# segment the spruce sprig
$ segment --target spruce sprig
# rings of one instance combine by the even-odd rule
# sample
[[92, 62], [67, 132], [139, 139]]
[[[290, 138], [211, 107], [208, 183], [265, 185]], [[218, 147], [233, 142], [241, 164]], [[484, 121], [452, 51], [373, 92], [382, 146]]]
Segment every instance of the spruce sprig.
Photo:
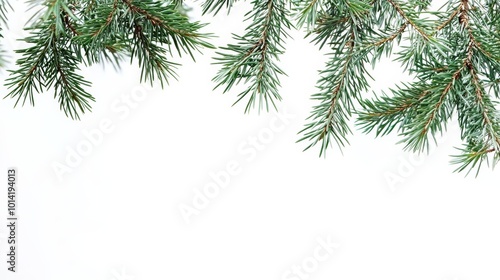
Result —
[[324, 70], [320, 71], [320, 78], [317, 84], [319, 92], [313, 95], [311, 99], [318, 100], [320, 104], [315, 106], [303, 130], [299, 132], [304, 136], [297, 141], [309, 141], [308, 149], [317, 144], [321, 143], [320, 156], [324, 153], [331, 143], [335, 142], [341, 147], [348, 143], [347, 135], [351, 133], [348, 123], [349, 118], [354, 107], [353, 101], [359, 97], [358, 93], [367, 89], [368, 84], [366, 78], [367, 72], [364, 65], [367, 61], [365, 56], [356, 53], [357, 43], [364, 33], [368, 32], [364, 18], [369, 11], [370, 6], [362, 1], [346, 1], [342, 0], [326, 7], [327, 12], [321, 15], [319, 23], [315, 31], [316, 35], [313, 41], [323, 47], [326, 43], [332, 52]]
[[30, 104], [34, 105], [34, 94], [43, 92], [46, 88], [54, 87], [54, 97], [58, 100], [61, 109], [68, 116], [75, 119], [79, 119], [79, 112], [85, 112], [91, 110], [90, 102], [95, 100], [85, 89], [91, 83], [84, 79], [78, 72], [79, 59], [71, 47], [70, 41], [72, 37], [70, 23], [66, 20], [72, 13], [67, 4], [62, 1], [53, 1], [47, 5], [46, 14], [41, 18], [39, 23], [28, 29], [32, 35], [24, 40], [32, 46], [16, 51], [23, 56], [16, 63], [19, 69], [10, 71], [11, 75], [7, 80], [6, 86], [12, 91], [5, 96], [16, 99], [16, 107], [21, 100], [23, 106], [28, 99]]
[[[439, 134], [445, 132], [447, 123], [453, 118], [453, 112], [457, 113], [462, 139], [465, 143], [451, 163], [458, 164], [456, 171], [477, 169], [477, 173], [483, 161], [497, 163], [500, 157], [500, 119], [497, 102], [494, 98], [498, 98], [498, 87], [494, 81], [498, 79], [499, 62], [498, 47], [490, 42], [499, 35], [495, 33], [495, 28], [485, 24], [492, 19], [484, 16], [487, 10], [495, 9], [496, 4], [488, 2], [488, 8], [478, 1], [461, 0], [449, 2], [444, 12], [440, 16], [439, 22], [433, 33], [433, 41], [446, 42], [445, 47], [433, 45], [428, 49], [423, 50], [422, 59], [411, 61], [411, 69], [416, 75], [415, 81], [392, 91], [393, 97], [384, 96], [363, 102], [363, 111], [359, 115], [358, 122], [365, 132], [376, 130], [376, 136], [389, 133], [398, 126], [398, 133], [402, 138], [400, 142], [404, 143], [406, 149], [418, 152], [427, 151], [430, 144], [429, 140]], [[491, 88], [496, 88], [491, 94]]]
[[[445, 133], [451, 122], [458, 123], [463, 143], [452, 160], [458, 172], [476, 170], [476, 175], [483, 164], [497, 164], [500, 158], [500, 2], [495, 0], [442, 0], [446, 3], [436, 10], [431, 10], [431, 0], [251, 0], [251, 9], [244, 17], [246, 28], [242, 34], [233, 34], [233, 42], [217, 49], [214, 62], [220, 68], [213, 80], [216, 88], [222, 88], [224, 93], [231, 91], [238, 85], [244, 86], [234, 102], [246, 101], [245, 113], [256, 107], [259, 111], [277, 107], [276, 103], [282, 99], [280, 79], [285, 73], [278, 62], [285, 51], [290, 28], [302, 28], [306, 35], [319, 49], [328, 50], [326, 66], [319, 73], [316, 90], [311, 96], [315, 103], [297, 142], [306, 142], [305, 150], [319, 145], [319, 156], [324, 155], [329, 147], [335, 144], [341, 149], [348, 144], [352, 128], [350, 124], [355, 119], [355, 126], [365, 133], [374, 133], [376, 138], [397, 132], [404, 150], [424, 154], [435, 143], [437, 135]], [[31, 6], [40, 9], [29, 23], [28, 47], [17, 51], [20, 56], [6, 83], [10, 91], [6, 96], [16, 99], [15, 104], [35, 103], [35, 94], [53, 90], [62, 110], [71, 118], [78, 119], [81, 113], [90, 111], [94, 97], [90, 92], [90, 82], [79, 74], [80, 67], [106, 62], [117, 68], [129, 59], [141, 68], [140, 81], [152, 83], [159, 81], [162, 87], [176, 76], [177, 63], [173, 57], [187, 55], [194, 59], [195, 52], [214, 47], [207, 41], [213, 35], [200, 32], [206, 25], [192, 20], [186, 14], [189, 9], [182, 0], [27, 0]], [[367, 67], [375, 67], [384, 56], [401, 63], [401, 68], [411, 76], [411, 81], [396, 84], [370, 98], [365, 96], [373, 79]], [[216, 15], [225, 9], [229, 14], [237, 0], [205, 0], [201, 5], [201, 13]], [[8, 0], [0, 0], [0, 22], [5, 25]]]
[[[277, 64], [279, 57], [284, 51], [284, 41], [289, 36], [287, 31], [291, 26], [285, 0], [252, 0], [253, 9], [245, 15], [245, 21], [252, 23], [246, 28], [244, 36], [234, 35], [233, 37], [236, 43], [227, 45], [217, 52], [216, 63], [222, 66], [213, 80], [217, 83], [216, 88], [225, 84], [224, 93], [241, 82], [247, 84], [247, 88], [239, 94], [235, 104], [243, 99], [248, 98], [245, 113], [256, 106], [260, 109], [264, 108], [269, 111], [269, 104], [276, 108], [275, 101], [282, 99], [279, 93], [280, 82], [279, 75], [286, 75]], [[209, 11], [214, 8], [205, 8]]]
[[198, 32], [205, 25], [198, 22], [192, 22], [178, 7], [179, 3], [167, 1], [143, 0], [100, 0], [88, 1], [64, 0], [47, 0], [29, 28], [30, 36], [24, 39], [30, 46], [17, 52], [22, 56], [16, 63], [18, 68], [12, 71], [6, 85], [11, 90], [5, 97], [16, 98], [15, 106], [22, 100], [22, 105], [27, 100], [34, 106], [34, 93], [40, 93], [52, 88], [63, 112], [73, 119], [79, 119], [80, 114], [91, 110], [91, 104], [95, 99], [88, 89], [91, 83], [78, 74], [81, 64], [88, 65], [104, 62], [111, 62], [117, 68], [127, 55], [133, 63], [136, 59], [141, 68], [140, 82], [152, 82], [159, 80], [162, 87], [171, 78], [176, 78], [175, 67], [179, 65], [171, 60], [174, 53], [178, 55], [187, 54], [194, 59], [194, 51], [198, 51], [202, 48], [214, 48], [207, 40], [212, 35]]

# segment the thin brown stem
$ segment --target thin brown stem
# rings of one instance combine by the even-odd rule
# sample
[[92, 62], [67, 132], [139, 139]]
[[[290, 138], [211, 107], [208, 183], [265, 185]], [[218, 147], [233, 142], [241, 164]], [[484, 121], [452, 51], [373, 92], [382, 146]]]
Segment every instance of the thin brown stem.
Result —
[[404, 18], [406, 22], [412, 26], [426, 41], [429, 41], [430, 40], [429, 35], [424, 32], [420, 27], [416, 25], [416, 23], [411, 20], [398, 3], [394, 0], [387, 0], [394, 8], [398, 13], [402, 17]]
[[459, 14], [462, 8], [462, 5], [459, 5], [459, 7], [455, 9], [453, 13], [451, 13], [449, 17], [441, 24], [437, 27], [434, 33], [435, 33], [441, 30], [451, 23], [454, 18]]
[[71, 22], [69, 18], [68, 14], [64, 13], [64, 21], [66, 25], [75, 36], [81, 35], [80, 34]]
[[405, 22], [395, 33], [372, 44], [374, 46], [379, 46], [388, 42], [392, 41], [398, 36], [404, 32], [407, 27], [409, 23], [410, 22]]
[[404, 111], [409, 108], [414, 106], [417, 104], [425, 97], [431, 92], [427, 90], [422, 92], [416, 101], [412, 102], [413, 100], [409, 98], [403, 102], [403, 104], [392, 109], [382, 112], [369, 113], [368, 116], [373, 117], [378, 117], [387, 116], [399, 113]]
[[92, 37], [95, 37], [99, 35], [104, 29], [110, 25], [115, 15], [118, 8], [118, 0], [114, 0], [112, 9], [108, 16], [107, 15], [106, 21], [99, 29], [92, 34]]
[[344, 65], [342, 69], [338, 84], [333, 90], [329, 108], [327, 113], [326, 122], [320, 135], [319, 136], [318, 140], [323, 139], [326, 135], [331, 122], [332, 121], [336, 105], [339, 99], [339, 95], [342, 87], [344, 84], [347, 73], [349, 68], [348, 68], [353, 56], [354, 52], [354, 46], [355, 34], [351, 27], [349, 43], [348, 41], [346, 45], [349, 49], [348, 56]]
[[262, 77], [264, 72], [266, 57], [267, 59], [268, 41], [268, 33], [271, 19], [274, 7], [274, 5], [273, 0], [268, 0], [267, 5], [267, 12], [263, 30], [260, 39], [258, 43], [261, 49], [260, 56], [261, 56], [260, 60], [259, 73], [257, 77], [257, 81], [258, 83], [257, 88], [257, 92], [261, 94], [261, 89]]
[[469, 0], [461, 0], [461, 9], [459, 18], [459, 22], [466, 28], [469, 38], [475, 48], [482, 52], [485, 55], [490, 58], [494, 58], [492, 54], [482, 48], [481, 43], [477, 41], [476, 37], [474, 36], [472, 28], [470, 25], [469, 13], [471, 9], [469, 4]]

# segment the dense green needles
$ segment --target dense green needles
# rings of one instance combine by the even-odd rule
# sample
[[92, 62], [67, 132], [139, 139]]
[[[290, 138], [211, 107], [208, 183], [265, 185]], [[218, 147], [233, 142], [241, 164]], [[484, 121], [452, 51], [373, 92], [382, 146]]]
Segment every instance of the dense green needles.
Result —
[[45, 6], [36, 20], [28, 29], [31, 35], [24, 39], [31, 47], [16, 51], [23, 56], [17, 62], [17, 68], [11, 72], [6, 85], [11, 90], [8, 96], [16, 99], [16, 105], [21, 101], [23, 105], [27, 100], [34, 105], [34, 94], [52, 88], [62, 110], [72, 118], [78, 119], [80, 114], [90, 110], [94, 97], [88, 93], [89, 82], [78, 74], [80, 64], [90, 65], [104, 61], [112, 62], [116, 67], [126, 57], [137, 61], [141, 68], [141, 81], [151, 82], [159, 80], [162, 86], [171, 78], [175, 78], [174, 68], [178, 65], [170, 60], [173, 51], [180, 55], [187, 54], [193, 57], [193, 51], [198, 51], [203, 47], [213, 48], [211, 44], [206, 41], [211, 35], [199, 32], [204, 25], [190, 20], [177, 3], [168, 1], [126, 0], [103, 0], [87, 1], [53, 0], [51, 1], [42, 1]]
[[[458, 121], [464, 143], [452, 160], [459, 170], [479, 170], [483, 163], [498, 163], [500, 159], [500, 115], [498, 103], [500, 96], [500, 2], [493, 0], [443, 0], [444, 6], [435, 9], [430, 0], [250, 0], [251, 8], [243, 19], [247, 27], [242, 34], [233, 34], [233, 43], [218, 48], [213, 62], [220, 68], [214, 79], [215, 87], [229, 93], [235, 85], [244, 84], [244, 89], [237, 94], [236, 102], [246, 102], [245, 111], [275, 108], [280, 99], [280, 79], [285, 73], [280, 67], [279, 59], [286, 49], [285, 42], [291, 29], [302, 28], [310, 40], [320, 48], [328, 50], [326, 66], [319, 73], [316, 92], [311, 95], [316, 103], [300, 134], [299, 142], [305, 142], [306, 150], [317, 145], [322, 156], [331, 145], [345, 146], [351, 133], [350, 120], [354, 117], [357, 127], [364, 132], [382, 136], [392, 133], [399, 134], [404, 149], [414, 152], [427, 152], [437, 134], [445, 133], [449, 122]], [[79, 74], [80, 66], [106, 62], [118, 67], [128, 59], [137, 61], [141, 68], [140, 81], [151, 83], [158, 80], [162, 86], [176, 76], [177, 63], [172, 62], [172, 55], [188, 55], [194, 59], [194, 52], [213, 47], [208, 41], [212, 35], [201, 32], [204, 25], [189, 18], [183, 0], [96, 0], [92, 1], [58, 0], [45, 1], [31, 0], [31, 4], [41, 6], [41, 10], [28, 27], [30, 34], [25, 40], [29, 46], [17, 51], [21, 56], [5, 82], [10, 91], [5, 97], [15, 98], [15, 104], [34, 103], [34, 94], [52, 90], [64, 113], [77, 120], [80, 114], [89, 111], [94, 98], [89, 92], [90, 82]], [[390, 57], [412, 76], [412, 81], [390, 86], [387, 92], [376, 93], [375, 98], [366, 98], [372, 78], [367, 69], [376, 66], [382, 57]], [[222, 11], [229, 13], [236, 0], [206, 0], [199, 4], [203, 13], [215, 16]], [[9, 9], [7, 0], [0, 0], [0, 20], [5, 28]], [[6, 63], [0, 55], [0, 66]]]
[[275, 100], [282, 100], [279, 91], [280, 84], [279, 75], [285, 74], [276, 63], [284, 49], [284, 39], [288, 37], [286, 30], [290, 28], [289, 13], [286, 7], [286, 0], [253, 0], [252, 5], [252, 10], [246, 14], [245, 21], [250, 22], [243, 35], [234, 35], [235, 44], [231, 44], [221, 48], [222, 52], [217, 52], [216, 63], [221, 65], [221, 69], [214, 79], [218, 86], [225, 85], [224, 93], [229, 91], [234, 84], [244, 81], [249, 86], [238, 95], [237, 102], [245, 98], [249, 99], [245, 111], [247, 112], [257, 104], [259, 109], [264, 108], [268, 110], [271, 103], [276, 109]]

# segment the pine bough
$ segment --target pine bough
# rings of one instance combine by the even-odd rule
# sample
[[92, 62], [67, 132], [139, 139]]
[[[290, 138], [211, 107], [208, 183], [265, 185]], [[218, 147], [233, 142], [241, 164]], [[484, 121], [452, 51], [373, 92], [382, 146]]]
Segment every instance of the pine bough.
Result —
[[[233, 35], [233, 43], [218, 48], [214, 59], [220, 70], [212, 81], [226, 93], [239, 83], [245, 84], [245, 90], [239, 93], [235, 102], [246, 102], [245, 111], [274, 108], [282, 98], [279, 92], [281, 75], [286, 75], [279, 65], [279, 59], [285, 50], [285, 44], [290, 28], [302, 28], [319, 48], [329, 50], [326, 66], [320, 71], [316, 92], [311, 96], [316, 102], [297, 142], [306, 142], [306, 149], [318, 145], [320, 157], [334, 143], [341, 148], [346, 145], [351, 131], [349, 120], [354, 114], [357, 126], [364, 132], [383, 136], [395, 131], [400, 137], [405, 149], [414, 152], [426, 152], [437, 134], [443, 133], [453, 116], [457, 116], [464, 144], [451, 162], [457, 164], [456, 171], [479, 170], [483, 163], [496, 165], [500, 159], [500, 115], [498, 105], [500, 94], [500, 4], [497, 0], [448, 0], [440, 9], [431, 10], [431, 0], [251, 0], [251, 10], [244, 16], [247, 27], [242, 35]], [[200, 32], [205, 24], [189, 20], [183, 0], [94, 0], [87, 1], [65, 0], [30, 0], [31, 5], [41, 8], [28, 27], [30, 34], [25, 40], [30, 46], [17, 51], [21, 56], [5, 82], [10, 91], [5, 97], [15, 98], [15, 104], [34, 103], [34, 94], [51, 89], [65, 114], [74, 119], [90, 110], [94, 97], [87, 91], [91, 83], [78, 74], [80, 66], [106, 62], [118, 67], [126, 58], [137, 61], [141, 68], [140, 80], [146, 82], [160, 81], [162, 86], [176, 76], [176, 64], [170, 60], [173, 52], [179, 55], [187, 54], [194, 59], [193, 53], [204, 48], [215, 48], [208, 41], [213, 35]], [[368, 91], [371, 77], [365, 67], [374, 67], [382, 57], [392, 57], [413, 77], [413, 81], [396, 85], [387, 93], [383, 92], [370, 99], [361, 96]], [[204, 14], [216, 14], [223, 10], [230, 12], [235, 0], [205, 0], [201, 5]], [[9, 8], [8, 0], [0, 0], [0, 21], [5, 24]]]

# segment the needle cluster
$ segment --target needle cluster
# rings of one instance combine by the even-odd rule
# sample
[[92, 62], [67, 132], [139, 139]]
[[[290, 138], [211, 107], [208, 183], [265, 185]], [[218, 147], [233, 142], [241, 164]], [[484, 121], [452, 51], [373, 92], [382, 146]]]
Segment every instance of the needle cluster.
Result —
[[[319, 72], [316, 91], [310, 94], [315, 103], [297, 141], [306, 143], [305, 150], [319, 145], [319, 154], [323, 155], [333, 144], [342, 149], [348, 142], [353, 126], [366, 133], [374, 133], [376, 137], [396, 133], [405, 150], [419, 153], [428, 151], [438, 135], [444, 133], [451, 121], [459, 124], [463, 144], [451, 161], [458, 166], [456, 171], [479, 170], [482, 164], [499, 163], [500, 157], [500, 2], [496, 0], [446, 0], [441, 8], [431, 8], [432, 0], [249, 0], [251, 7], [243, 20], [247, 27], [242, 34], [234, 34], [232, 43], [218, 48], [214, 60], [219, 69], [213, 80], [216, 88], [221, 87], [224, 92], [231, 92], [237, 84], [244, 84], [244, 89], [237, 94], [236, 102], [246, 102], [245, 112], [274, 108], [281, 99], [280, 78], [286, 74], [280, 66], [280, 59], [286, 48], [290, 29], [301, 28], [315, 45], [328, 51], [326, 65]], [[189, 18], [182, 0], [98, 0], [88, 1], [66, 0], [37, 0], [43, 8], [29, 28], [30, 34], [25, 40], [30, 46], [17, 51], [21, 56], [6, 82], [10, 91], [7, 96], [15, 99], [17, 103], [34, 103], [34, 94], [51, 89], [61, 108], [68, 116], [78, 119], [80, 114], [89, 111], [94, 98], [89, 92], [90, 82], [78, 73], [81, 66], [104, 62], [119, 66], [127, 57], [141, 66], [141, 82], [160, 81], [161, 85], [176, 77], [175, 70], [178, 65], [171, 60], [173, 54], [193, 56], [194, 51], [214, 47], [207, 41], [212, 35], [200, 32], [204, 25]], [[369, 68], [375, 68], [382, 57], [388, 57], [399, 64], [414, 80], [389, 86], [388, 90], [368, 96], [371, 78]], [[224, 10], [229, 13], [237, 0], [205, 0], [201, 5], [202, 13], [215, 15]], [[7, 0], [0, 0], [0, 21], [6, 22]]]

